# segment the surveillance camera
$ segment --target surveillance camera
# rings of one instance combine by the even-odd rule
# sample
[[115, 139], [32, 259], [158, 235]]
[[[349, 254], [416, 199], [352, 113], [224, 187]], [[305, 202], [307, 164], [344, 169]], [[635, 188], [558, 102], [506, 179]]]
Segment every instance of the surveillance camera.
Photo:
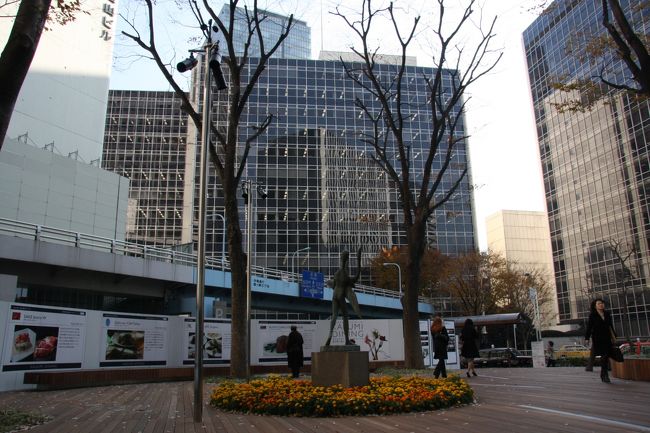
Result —
[[198, 61], [193, 55], [188, 58], [177, 64], [177, 70], [182, 73], [183, 73], [192, 69], [198, 64]]
[[214, 50], [210, 58], [209, 67], [213, 74], [217, 88], [218, 90], [222, 90], [227, 89], [227, 83], [226, 83], [220, 66], [221, 62], [221, 56], [218, 49]]
[[266, 187], [262, 186], [263, 185], [258, 185], [257, 188], [258, 193], [261, 198], [266, 199], [268, 195], [268, 191], [267, 191]]

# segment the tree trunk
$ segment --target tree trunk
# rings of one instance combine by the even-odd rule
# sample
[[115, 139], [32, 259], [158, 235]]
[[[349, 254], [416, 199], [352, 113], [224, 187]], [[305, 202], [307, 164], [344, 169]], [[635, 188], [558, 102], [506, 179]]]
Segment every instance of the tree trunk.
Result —
[[420, 369], [424, 367], [420, 335], [419, 323], [418, 300], [419, 286], [421, 274], [421, 262], [426, 246], [425, 242], [426, 236], [426, 220], [416, 217], [415, 222], [408, 229], [407, 235], [408, 239], [408, 256], [407, 271], [409, 276], [408, 283], [402, 299], [403, 313], [403, 324], [405, 368]]
[[237, 198], [237, 181], [231, 176], [223, 185], [224, 189], [226, 219], [229, 223], [227, 227], [227, 234], [231, 273], [231, 352], [230, 373], [232, 377], [243, 378], [247, 377], [248, 361], [247, 352], [248, 338], [248, 322], [246, 314], [247, 289], [246, 258], [242, 244], [242, 234], [239, 219], [239, 212]]
[[0, 101], [0, 149], [2, 148], [17, 98], [34, 56], [44, 27], [50, 6], [51, 0], [23, 0], [20, 4], [11, 32], [5, 47], [0, 57]]

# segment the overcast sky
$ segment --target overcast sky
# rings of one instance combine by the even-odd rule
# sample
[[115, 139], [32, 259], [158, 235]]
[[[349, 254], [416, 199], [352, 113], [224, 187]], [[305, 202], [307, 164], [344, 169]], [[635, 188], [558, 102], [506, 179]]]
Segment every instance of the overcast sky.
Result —
[[[481, 251], [486, 249], [485, 217], [501, 209], [545, 211], [545, 207], [534, 121], [521, 34], [536, 16], [528, 10], [532, 0], [483, 0], [472, 25], [466, 26], [467, 34], [465, 41], [470, 42], [479, 22], [484, 25], [497, 15], [496, 34], [494, 49], [503, 49], [503, 58], [495, 70], [468, 90], [469, 101], [466, 117], [470, 139], [470, 155], [472, 167], [472, 181], [477, 187], [475, 194], [477, 231]], [[353, 9], [358, 0], [334, 1], [277, 0], [266, 2], [259, 1], [260, 6], [273, 12], [287, 15], [292, 13], [312, 28], [312, 56], [316, 59], [320, 50], [346, 51], [355, 41], [342, 19], [329, 13], [338, 5], [348, 14]], [[111, 78], [111, 89], [169, 90], [169, 86], [152, 62], [132, 55], [139, 52], [118, 35], [115, 46], [115, 62]], [[157, 4], [169, 6], [159, 13], [156, 27], [159, 47], [170, 62], [176, 62], [187, 56], [187, 50], [201, 44], [189, 38], [200, 35], [200, 31], [192, 28], [192, 18], [177, 11], [173, 6], [175, 0], [158, 0]], [[417, 0], [397, 0], [395, 4], [405, 18], [403, 25], [409, 24], [415, 16], [421, 15], [422, 38], [413, 52], [421, 66], [431, 66], [429, 43], [424, 39], [426, 26], [431, 22], [430, 15], [437, 2]], [[145, 9], [135, 7], [136, 2], [120, 2], [121, 13], [129, 17], [141, 15]], [[447, 0], [449, 23], [468, 0]], [[382, 40], [381, 46], [390, 50], [391, 40]], [[222, 3], [215, 1], [213, 7], [218, 13]], [[390, 28], [387, 23], [381, 30], [388, 35]], [[122, 21], [117, 30], [129, 30]], [[188, 85], [187, 78], [181, 78], [184, 85]], [[375, 0], [373, 4], [387, 3]]]

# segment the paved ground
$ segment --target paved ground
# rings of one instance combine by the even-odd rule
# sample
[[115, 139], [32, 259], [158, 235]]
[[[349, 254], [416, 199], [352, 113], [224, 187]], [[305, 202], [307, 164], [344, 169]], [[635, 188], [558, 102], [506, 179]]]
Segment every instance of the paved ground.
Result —
[[[581, 368], [565, 368], [544, 369], [517, 368], [505, 369], [479, 369], [480, 376], [467, 379], [477, 394], [476, 405], [426, 413], [385, 416], [330, 418], [304, 418], [272, 417], [224, 413], [205, 405], [203, 423], [192, 423], [193, 383], [187, 382], [131, 385], [42, 392], [33, 391], [0, 393], [0, 408], [14, 408], [42, 413], [54, 418], [49, 423], [34, 428], [29, 432], [92, 433], [166, 433], [226, 432], [231, 433], [276, 433], [295, 432], [342, 433], [463, 432], [525, 432], [536, 433], [563, 432], [650, 432], [650, 383], [612, 379], [611, 385], [600, 382], [598, 372], [588, 373]], [[210, 386], [206, 385], [206, 402]]]

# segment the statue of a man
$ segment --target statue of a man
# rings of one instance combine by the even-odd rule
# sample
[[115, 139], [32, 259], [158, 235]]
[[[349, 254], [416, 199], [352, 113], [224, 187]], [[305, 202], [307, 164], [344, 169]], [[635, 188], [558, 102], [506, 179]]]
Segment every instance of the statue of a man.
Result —
[[359, 248], [357, 253], [358, 263], [356, 276], [352, 279], [347, 272], [348, 265], [349, 253], [345, 251], [341, 253], [340, 258], [341, 262], [340, 267], [334, 275], [333, 279], [327, 282], [328, 286], [333, 287], [332, 308], [329, 336], [324, 346], [329, 346], [331, 341], [332, 335], [337, 319], [338, 314], [340, 309], [343, 319], [343, 326], [345, 337], [345, 344], [348, 345], [352, 344], [349, 338], [349, 327], [346, 300], [350, 302], [350, 304], [357, 315], [361, 318], [358, 302], [355, 293], [353, 289], [360, 276], [361, 268], [361, 248]]

